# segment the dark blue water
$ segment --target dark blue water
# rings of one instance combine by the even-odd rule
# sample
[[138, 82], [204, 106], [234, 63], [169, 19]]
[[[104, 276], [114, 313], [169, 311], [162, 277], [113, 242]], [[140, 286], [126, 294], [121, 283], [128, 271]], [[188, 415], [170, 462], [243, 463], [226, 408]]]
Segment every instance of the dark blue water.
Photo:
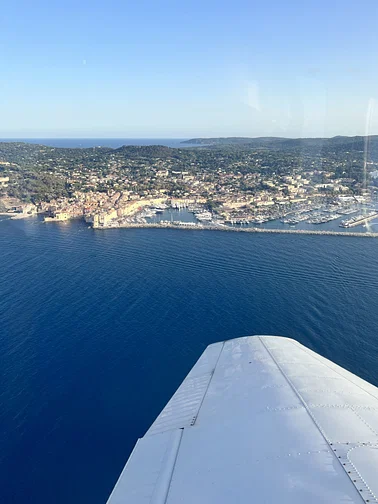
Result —
[[188, 144], [181, 144], [185, 139], [145, 139], [100, 138], [45, 138], [14, 138], [10, 139], [0, 139], [0, 142], [22, 142], [31, 143], [63, 148], [73, 148], [104, 147], [118, 148], [124, 145], [138, 145], [142, 146], [147, 145], [163, 145], [169, 147], [178, 147], [182, 148], [191, 146]]
[[292, 337], [378, 385], [378, 239], [292, 235], [255, 235], [217, 232], [150, 229], [94, 231], [79, 223], [47, 225], [36, 220], [14, 221], [0, 221], [0, 502], [16, 504], [100, 504], [105, 502], [138, 436], [142, 436], [207, 344], [223, 339], [253, 334], [279, 334]]

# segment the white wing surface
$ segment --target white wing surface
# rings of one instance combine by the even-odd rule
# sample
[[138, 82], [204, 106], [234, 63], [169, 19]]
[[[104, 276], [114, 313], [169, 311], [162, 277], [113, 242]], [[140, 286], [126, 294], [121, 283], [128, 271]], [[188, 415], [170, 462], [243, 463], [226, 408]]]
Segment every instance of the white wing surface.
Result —
[[378, 502], [378, 389], [370, 384], [291, 339], [271, 336], [251, 336], [218, 343], [209, 346], [143, 438], [138, 441], [109, 499], [107, 504], [232, 504], [236, 503], [299, 504]]

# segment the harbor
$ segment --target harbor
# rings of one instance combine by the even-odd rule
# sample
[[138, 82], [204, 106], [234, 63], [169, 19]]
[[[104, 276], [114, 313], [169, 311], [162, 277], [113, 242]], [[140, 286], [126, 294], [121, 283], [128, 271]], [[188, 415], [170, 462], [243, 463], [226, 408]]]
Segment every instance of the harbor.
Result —
[[[355, 236], [366, 235], [373, 236], [378, 233], [378, 210], [375, 203], [368, 204], [318, 205], [311, 207], [301, 205], [288, 209], [282, 209], [280, 213], [263, 214], [235, 219], [229, 218], [225, 215], [213, 211], [203, 203], [188, 203], [181, 201], [171, 201], [142, 207], [131, 215], [119, 216], [115, 213], [110, 219], [98, 219], [91, 223], [93, 228], [100, 229], [126, 228], [139, 227], [206, 230], [284, 233], [289, 233]], [[353, 233], [347, 231], [349, 227], [354, 227]], [[377, 233], [373, 233], [376, 228]]]
[[[73, 218], [84, 219], [88, 226], [97, 229], [106, 229], [140, 227], [161, 228], [165, 227], [198, 230], [205, 229], [214, 230], [258, 232], [317, 234], [336, 235], [342, 234], [346, 236], [365, 235], [374, 236], [378, 229], [378, 201], [335, 200], [331, 203], [324, 203], [317, 201], [310, 205], [302, 203], [280, 206], [274, 208], [257, 210], [253, 213], [239, 212], [237, 217], [223, 208], [215, 207], [204, 202], [191, 200], [159, 198], [128, 203], [122, 207], [115, 206], [101, 209], [95, 212], [78, 212], [74, 215], [51, 205], [46, 211], [43, 218], [44, 222], [66, 222]], [[353, 235], [348, 232], [348, 228], [353, 228]]]

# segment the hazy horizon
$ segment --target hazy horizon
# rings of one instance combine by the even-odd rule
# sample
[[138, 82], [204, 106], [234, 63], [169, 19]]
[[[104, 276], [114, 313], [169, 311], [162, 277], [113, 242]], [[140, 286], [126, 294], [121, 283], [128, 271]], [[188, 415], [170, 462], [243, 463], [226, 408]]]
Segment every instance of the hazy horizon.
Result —
[[14, 136], [10, 137], [4, 136], [0, 136], [0, 142], [5, 140], [9, 141], [36, 140], [114, 140], [164, 140], [187, 141], [193, 139], [204, 139], [237, 138], [254, 139], [265, 138], [298, 139], [330, 139], [340, 137], [352, 138], [355, 137], [369, 137], [378, 136], [378, 134], [370, 133], [371, 134], [351, 135], [346, 135], [338, 134], [330, 136], [322, 136], [324, 137], [316, 136], [289, 136], [267, 135], [246, 136], [238, 135], [224, 135], [218, 136], [214, 135], [202, 136], [180, 137], [171, 136], [161, 137], [158, 136], [154, 137], [106, 136], [37, 136], [21, 137]]

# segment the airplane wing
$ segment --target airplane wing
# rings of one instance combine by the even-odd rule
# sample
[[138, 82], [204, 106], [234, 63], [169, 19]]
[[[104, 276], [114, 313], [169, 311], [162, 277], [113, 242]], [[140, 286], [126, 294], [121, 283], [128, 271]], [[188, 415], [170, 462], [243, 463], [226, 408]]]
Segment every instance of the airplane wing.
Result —
[[254, 503], [280, 504], [359, 503], [363, 502], [378, 503], [378, 389], [372, 385], [291, 339], [271, 336], [251, 336], [213, 344], [208, 347], [143, 438], [139, 439], [109, 499], [107, 504], [225, 504]]

